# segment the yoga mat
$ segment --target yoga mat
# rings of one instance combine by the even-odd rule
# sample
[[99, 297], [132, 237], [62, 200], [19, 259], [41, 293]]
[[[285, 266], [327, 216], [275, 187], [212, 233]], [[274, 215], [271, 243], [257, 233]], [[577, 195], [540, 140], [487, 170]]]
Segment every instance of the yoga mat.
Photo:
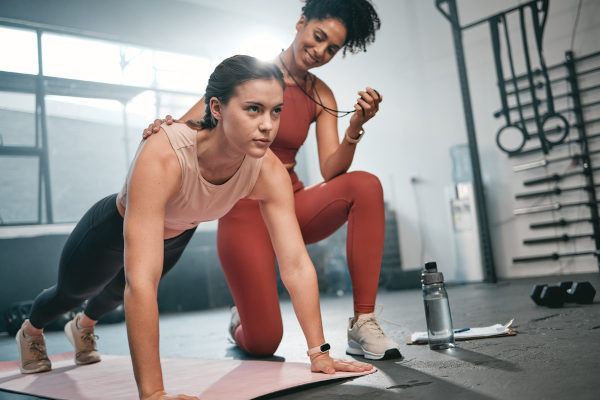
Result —
[[[374, 372], [376, 368], [366, 373], [351, 373], [339, 372], [333, 375], [310, 372], [309, 363], [262, 361], [232, 360], [210, 360], [179, 358], [162, 358], [163, 379], [168, 393], [194, 395], [202, 399], [249, 399], [296, 387], [322, 382], [355, 377]], [[51, 357], [53, 370], [45, 373], [25, 375], [20, 373], [17, 361], [0, 362], [0, 389], [54, 399], [85, 400], [125, 399], [129, 400], [138, 398], [130, 357], [126, 356], [102, 355], [102, 361], [95, 364], [80, 366], [74, 364], [72, 352]]]

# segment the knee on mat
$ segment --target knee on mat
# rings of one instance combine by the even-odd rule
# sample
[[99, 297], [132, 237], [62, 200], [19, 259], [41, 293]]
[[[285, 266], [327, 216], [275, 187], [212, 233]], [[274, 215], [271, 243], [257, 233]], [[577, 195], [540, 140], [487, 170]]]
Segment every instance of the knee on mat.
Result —
[[245, 351], [252, 355], [257, 356], [270, 356], [274, 354], [278, 347], [281, 341], [283, 333], [283, 329], [267, 331], [262, 331], [260, 336], [258, 338], [254, 338], [254, 340], [246, 340], [246, 346]]

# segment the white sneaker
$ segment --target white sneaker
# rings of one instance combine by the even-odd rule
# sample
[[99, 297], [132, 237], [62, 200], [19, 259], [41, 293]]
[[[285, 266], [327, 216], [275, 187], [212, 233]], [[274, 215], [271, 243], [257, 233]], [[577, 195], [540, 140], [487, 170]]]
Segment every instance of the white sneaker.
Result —
[[25, 374], [29, 374], [47, 371], [51, 370], [51, 362], [48, 357], [46, 351], [44, 335], [32, 336], [24, 337], [23, 327], [28, 320], [26, 320], [21, 328], [20, 328], [15, 337], [19, 354], [19, 365], [21, 373]]
[[355, 323], [353, 323], [353, 318], [349, 318], [349, 322], [347, 334], [348, 338], [348, 346], [345, 353], [352, 355], [359, 355], [372, 360], [382, 360], [402, 358], [400, 351], [399, 345], [388, 337], [382, 330], [376, 320], [374, 313], [364, 314], [359, 316]]
[[74, 360], [77, 365], [81, 365], [95, 363], [101, 361], [101, 357], [96, 347], [96, 339], [97, 337], [94, 333], [94, 327], [86, 328], [79, 328], [77, 322], [82, 315], [81, 311], [70, 321], [63, 327], [67, 338], [74, 348]]
[[237, 307], [233, 306], [231, 309], [231, 317], [229, 327], [229, 333], [234, 342], [235, 342], [235, 331], [236, 329], [241, 323], [238, 311], [237, 312]]

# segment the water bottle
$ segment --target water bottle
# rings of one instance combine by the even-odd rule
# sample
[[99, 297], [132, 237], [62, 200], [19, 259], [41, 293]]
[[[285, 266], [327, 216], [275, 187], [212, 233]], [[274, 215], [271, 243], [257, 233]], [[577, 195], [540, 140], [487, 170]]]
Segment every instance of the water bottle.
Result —
[[436, 262], [427, 262], [422, 272], [422, 286], [427, 327], [429, 344], [430, 348], [434, 350], [440, 350], [454, 347], [454, 335], [448, 297], [447, 293], [444, 286], [443, 274], [437, 270], [437, 266]]

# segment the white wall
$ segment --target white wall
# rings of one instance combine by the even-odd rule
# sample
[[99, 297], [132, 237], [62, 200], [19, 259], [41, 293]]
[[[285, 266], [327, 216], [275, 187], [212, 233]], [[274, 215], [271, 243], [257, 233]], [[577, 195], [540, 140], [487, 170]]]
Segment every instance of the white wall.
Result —
[[[357, 91], [368, 85], [378, 89], [384, 97], [378, 116], [365, 126], [366, 136], [360, 144], [352, 169], [368, 170], [379, 176], [384, 186], [386, 199], [392, 203], [399, 216], [401, 249], [404, 268], [417, 268], [426, 260], [436, 260], [449, 269], [456, 268], [447, 192], [452, 185], [452, 165], [449, 153], [450, 146], [467, 142], [467, 138], [450, 24], [434, 7], [434, 0], [374, 0], [383, 22], [375, 42], [366, 53], [337, 58], [327, 65], [314, 72], [328, 83], [334, 91], [340, 108], [347, 109], [352, 106]], [[542, 234], [529, 231], [528, 222], [552, 219], [550, 214], [519, 218], [513, 217], [513, 209], [528, 205], [514, 201], [514, 194], [525, 190], [520, 183], [526, 176], [513, 173], [511, 165], [526, 161], [509, 159], [495, 145], [495, 133], [503, 123], [491, 114], [500, 108], [488, 25], [484, 25], [464, 32], [464, 41], [472, 100], [496, 266], [498, 276], [503, 278], [558, 273], [597, 271], [596, 260], [590, 256], [530, 264], [512, 264], [512, 257], [593, 248], [593, 242], [584, 240], [575, 245], [522, 246], [522, 239]], [[550, 65], [563, 61], [565, 52], [569, 47], [578, 4], [578, 0], [552, 0], [544, 41], [546, 63]], [[575, 54], [582, 55], [600, 50], [600, 1], [583, 0], [574, 46]], [[463, 24], [518, 5], [516, 0], [493, 1], [457, 0], [459, 12]], [[316, 146], [312, 137], [305, 155], [309, 158], [311, 178], [320, 179], [315, 153]], [[517, 74], [524, 73], [522, 59], [517, 59]], [[339, 127], [341, 136], [346, 127], [347, 120], [341, 119]], [[591, 225], [575, 227], [580, 232], [591, 231]], [[527, 177], [539, 176], [544, 170], [530, 173]], [[518, 29], [510, 29], [515, 41]], [[545, 237], [561, 232], [544, 232]], [[411, 183], [411, 177], [417, 178], [417, 183]], [[508, 25], [517, 28], [512, 20]], [[539, 159], [539, 154], [528, 159]]]

